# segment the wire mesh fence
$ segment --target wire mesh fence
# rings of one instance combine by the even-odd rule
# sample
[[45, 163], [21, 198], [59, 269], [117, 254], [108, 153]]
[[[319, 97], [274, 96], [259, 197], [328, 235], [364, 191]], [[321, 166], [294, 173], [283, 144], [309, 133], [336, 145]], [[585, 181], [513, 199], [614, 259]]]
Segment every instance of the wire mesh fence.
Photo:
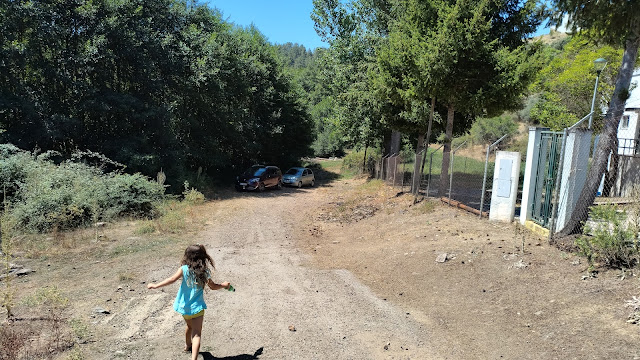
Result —
[[[637, 202], [640, 183], [640, 139], [609, 139], [605, 142], [586, 125], [589, 114], [573, 126], [559, 132], [538, 128], [530, 128], [528, 151], [520, 153], [521, 160], [519, 186], [515, 214], [516, 218], [522, 214], [522, 221], [531, 220], [550, 230], [550, 235], [571, 226], [580, 230], [594, 220], [589, 218], [590, 204], [627, 204]], [[415, 163], [418, 170], [416, 182], [419, 194], [430, 197], [440, 197], [450, 203], [460, 203], [479, 214], [485, 214], [490, 210], [494, 179], [496, 152], [506, 143], [502, 137], [482, 151], [465, 149], [462, 144], [451, 149], [448, 166], [443, 167], [443, 145], [433, 143], [421, 152], [410, 154], [394, 154], [382, 156], [377, 160], [370, 171], [371, 175], [406, 192], [413, 191]], [[600, 166], [604, 174], [592, 179], [587, 178], [592, 166]], [[578, 203], [584, 188], [588, 201]]]
[[[419, 195], [442, 198], [453, 204], [463, 204], [471, 210], [482, 210], [486, 216], [491, 204], [491, 193], [495, 163], [495, 152], [500, 149], [498, 145], [507, 136], [504, 136], [486, 148], [481, 154], [473, 150], [468, 150], [465, 143], [454, 146], [451, 150], [446, 174], [442, 175], [443, 151], [443, 144], [432, 144], [420, 152], [402, 156], [395, 154], [382, 156], [376, 162], [372, 176], [378, 179], [384, 179], [388, 185], [399, 187], [406, 192], [413, 191], [415, 163], [418, 163], [418, 177], [415, 181]], [[467, 151], [463, 155], [463, 149]]]
[[[549, 230], [550, 237], [561, 231], [565, 234], [580, 232], [593, 226], [593, 220], [590, 216], [591, 204], [628, 204], [637, 200], [637, 185], [640, 180], [640, 154], [638, 154], [638, 139], [620, 139], [613, 137], [604, 141], [586, 125], [590, 114], [577, 123], [561, 132], [551, 132], [543, 131], [535, 140], [537, 145], [532, 148], [538, 160], [533, 169], [532, 195], [530, 207], [531, 219]], [[593, 166], [599, 175], [589, 178]]]
[[388, 185], [393, 186], [400, 187], [402, 192], [406, 188], [410, 188], [410, 180], [412, 172], [407, 169], [412, 169], [412, 165], [407, 161], [406, 157], [399, 154], [392, 154], [390, 155], [384, 155], [375, 161], [373, 174], [371, 174], [374, 178], [384, 180]]

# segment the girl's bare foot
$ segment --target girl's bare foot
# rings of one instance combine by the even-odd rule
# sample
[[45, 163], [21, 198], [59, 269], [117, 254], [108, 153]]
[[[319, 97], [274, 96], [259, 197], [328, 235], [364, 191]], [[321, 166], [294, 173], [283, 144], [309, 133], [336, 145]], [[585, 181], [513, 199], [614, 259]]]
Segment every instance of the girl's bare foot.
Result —
[[190, 345], [185, 345], [185, 347], [183, 351], [186, 352], [191, 352], [192, 350], [192, 345], [188, 344]]

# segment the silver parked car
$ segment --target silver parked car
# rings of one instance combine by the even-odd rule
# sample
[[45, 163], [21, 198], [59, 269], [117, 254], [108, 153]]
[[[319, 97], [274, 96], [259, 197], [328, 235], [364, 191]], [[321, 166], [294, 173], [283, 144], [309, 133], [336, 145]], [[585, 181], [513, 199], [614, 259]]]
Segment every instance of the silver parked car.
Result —
[[296, 186], [299, 188], [306, 185], [314, 186], [315, 182], [315, 178], [313, 173], [311, 169], [299, 167], [293, 167], [288, 170], [283, 176], [282, 180], [283, 184], [291, 186]]

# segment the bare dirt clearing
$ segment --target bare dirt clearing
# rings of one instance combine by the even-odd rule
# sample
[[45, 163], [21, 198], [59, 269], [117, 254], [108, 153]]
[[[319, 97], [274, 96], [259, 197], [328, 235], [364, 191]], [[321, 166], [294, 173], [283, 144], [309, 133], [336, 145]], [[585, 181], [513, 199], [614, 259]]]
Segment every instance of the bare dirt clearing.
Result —
[[[204, 242], [217, 263], [216, 281], [232, 281], [238, 292], [209, 292], [206, 296], [209, 307], [203, 328], [203, 359], [639, 359], [640, 327], [625, 322], [630, 311], [624, 303], [639, 293], [637, 277], [627, 275], [623, 281], [616, 270], [602, 273], [596, 278], [582, 279], [588, 265], [582, 259], [548, 246], [546, 241], [528, 235], [524, 238], [512, 225], [494, 223], [436, 203], [423, 202], [411, 207], [412, 198], [375, 182], [360, 180], [338, 180], [313, 188], [275, 190], [262, 193], [223, 193], [220, 199], [192, 209], [189, 215], [190, 227], [173, 235], [133, 233], [141, 224], [131, 222], [107, 227], [97, 243], [88, 234], [66, 234], [57, 249], [38, 254], [35, 259], [15, 259], [37, 272], [15, 280], [18, 300], [45, 286], [54, 284], [71, 300], [70, 316], [88, 324], [90, 334], [79, 346], [87, 359], [188, 359], [182, 352], [183, 326], [181, 318], [171, 308], [176, 289], [172, 285], [161, 291], [147, 291], [144, 283], [160, 280], [174, 272], [186, 245]], [[24, 319], [30, 310], [22, 304], [15, 311]], [[448, 260], [439, 264], [435, 259], [446, 252]], [[96, 308], [107, 310], [108, 314], [97, 312]]]
[[[582, 281], [588, 267], [584, 259], [549, 246], [546, 240], [521, 231], [513, 225], [491, 222], [438, 203], [432, 203], [433, 211], [425, 203], [410, 207], [412, 196], [396, 196], [395, 189], [382, 187], [377, 191], [369, 191], [369, 197], [355, 195], [361, 199], [353, 209], [370, 206], [377, 209], [376, 215], [356, 222], [343, 214], [351, 212], [334, 205], [349, 203], [354, 192], [340, 191], [325, 203], [319, 215], [307, 222], [302, 244], [313, 255], [312, 266], [329, 269], [343, 268], [352, 272], [380, 297], [401, 307], [426, 326], [430, 337], [425, 340], [439, 359], [638, 359], [640, 355], [637, 344], [640, 339], [639, 327], [626, 323], [630, 311], [624, 303], [638, 292], [638, 278], [628, 275], [622, 280], [620, 271], [608, 271]], [[442, 264], [435, 260], [446, 252], [448, 260]]]

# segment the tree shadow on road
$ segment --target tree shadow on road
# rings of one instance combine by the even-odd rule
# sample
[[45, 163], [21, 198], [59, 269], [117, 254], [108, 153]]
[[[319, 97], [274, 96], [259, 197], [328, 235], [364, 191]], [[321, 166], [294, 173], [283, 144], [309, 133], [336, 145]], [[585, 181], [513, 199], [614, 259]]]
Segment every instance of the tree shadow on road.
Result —
[[243, 354], [231, 356], [219, 357], [214, 356], [209, 352], [202, 352], [199, 354], [203, 355], [203, 359], [206, 360], [253, 360], [258, 359], [261, 354], [262, 356], [263, 348], [264, 347], [260, 347], [259, 349], [254, 352], [254, 354]]

